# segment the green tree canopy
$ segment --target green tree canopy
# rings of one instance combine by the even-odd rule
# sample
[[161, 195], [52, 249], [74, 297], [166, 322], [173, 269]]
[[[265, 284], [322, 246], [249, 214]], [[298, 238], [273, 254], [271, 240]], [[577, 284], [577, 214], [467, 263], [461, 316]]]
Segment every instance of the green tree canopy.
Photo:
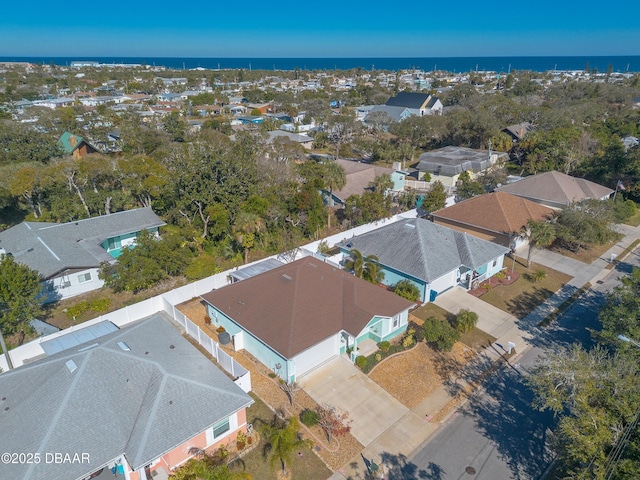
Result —
[[15, 262], [14, 258], [10, 255], [0, 254], [0, 327], [3, 334], [12, 334], [18, 332], [26, 333], [29, 329], [28, 322], [41, 313], [41, 305], [39, 299], [41, 291], [40, 278], [39, 274], [26, 266]]

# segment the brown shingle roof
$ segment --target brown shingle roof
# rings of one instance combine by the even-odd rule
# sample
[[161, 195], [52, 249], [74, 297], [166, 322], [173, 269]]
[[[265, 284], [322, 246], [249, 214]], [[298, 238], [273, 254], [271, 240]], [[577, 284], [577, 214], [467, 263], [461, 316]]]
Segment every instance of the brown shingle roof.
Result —
[[369, 164], [346, 160], [339, 159], [335, 162], [345, 170], [346, 183], [344, 188], [338, 191], [332, 193], [339, 198], [345, 200], [355, 194], [361, 195], [368, 187], [370, 183], [374, 181], [376, 177], [386, 174], [390, 175], [394, 173], [394, 170], [390, 168]]
[[342, 330], [354, 335], [358, 335], [375, 315], [391, 317], [409, 308], [412, 303], [388, 291], [311, 257], [306, 257], [256, 276], [211, 292], [201, 297], [286, 358], [292, 357]]
[[522, 198], [502, 192], [496, 192], [488, 194], [477, 196], [433, 213], [434, 218], [448, 219], [500, 233], [517, 233], [530, 219], [538, 221], [545, 220], [552, 217], [554, 211], [550, 208]]

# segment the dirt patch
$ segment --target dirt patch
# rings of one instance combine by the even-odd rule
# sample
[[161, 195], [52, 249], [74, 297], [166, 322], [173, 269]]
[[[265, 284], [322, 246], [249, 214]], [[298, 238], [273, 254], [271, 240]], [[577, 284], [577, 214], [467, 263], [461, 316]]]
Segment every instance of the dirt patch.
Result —
[[421, 342], [412, 349], [388, 358], [383, 361], [370, 373], [369, 377], [388, 392], [402, 404], [411, 410], [446, 381], [454, 376], [475, 354], [472, 350], [460, 343], [455, 344], [452, 352], [436, 352], [424, 343]]

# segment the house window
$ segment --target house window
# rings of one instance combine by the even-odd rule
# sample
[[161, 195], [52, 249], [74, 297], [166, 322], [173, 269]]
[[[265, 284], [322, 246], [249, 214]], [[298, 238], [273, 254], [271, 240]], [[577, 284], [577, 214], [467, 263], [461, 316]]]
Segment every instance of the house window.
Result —
[[492, 264], [492, 267], [496, 267], [497, 263], [497, 259], [495, 259]]
[[399, 325], [399, 316], [394, 316], [393, 319], [392, 328], [396, 329]]
[[86, 273], [78, 275], [78, 279], [79, 283], [84, 283], [90, 281], [91, 281], [91, 274], [89, 273]]
[[230, 430], [230, 425], [229, 418], [227, 418], [214, 425], [213, 428], [213, 435], [214, 439], [221, 437], [222, 435]]
[[71, 282], [68, 280], [64, 281], [63, 281], [61, 285], [61, 288], [67, 288], [71, 286]]

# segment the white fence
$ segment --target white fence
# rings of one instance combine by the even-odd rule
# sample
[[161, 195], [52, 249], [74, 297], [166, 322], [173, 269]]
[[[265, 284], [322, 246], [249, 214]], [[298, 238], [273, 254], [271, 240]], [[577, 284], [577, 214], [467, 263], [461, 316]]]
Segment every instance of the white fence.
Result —
[[[40, 338], [11, 350], [10, 354], [14, 366], [18, 367], [31, 360], [46, 355], [40, 344], [45, 341], [94, 324], [104, 320], [110, 321], [120, 327], [147, 317], [157, 312], [164, 311], [181, 324], [190, 336], [199, 342], [232, 376], [237, 377], [236, 382], [245, 392], [250, 390], [250, 374], [216, 345], [215, 348], [206, 342], [214, 342], [207, 335], [175, 308], [177, 305], [229, 284], [229, 276], [236, 268], [206, 278], [143, 301], [106, 314], [53, 334]], [[386, 219], [360, 226], [302, 246], [290, 255], [281, 254], [270, 257], [281, 261], [288, 262], [317, 253], [319, 244], [324, 240], [331, 248], [341, 241], [401, 220], [407, 218], [415, 218], [417, 214], [414, 209]], [[8, 367], [4, 353], [0, 357], [0, 368], [6, 371]], [[338, 268], [337, 259], [332, 258], [327, 261]], [[263, 259], [244, 266], [249, 266], [263, 261]]]

